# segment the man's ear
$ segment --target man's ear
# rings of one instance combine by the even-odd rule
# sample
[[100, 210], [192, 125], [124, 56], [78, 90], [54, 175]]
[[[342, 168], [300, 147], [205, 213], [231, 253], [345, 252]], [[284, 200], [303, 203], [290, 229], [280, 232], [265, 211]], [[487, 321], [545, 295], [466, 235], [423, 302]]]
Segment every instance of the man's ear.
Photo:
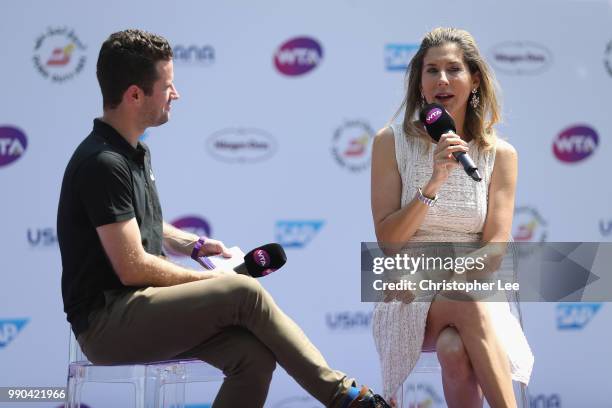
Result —
[[123, 101], [130, 105], [140, 105], [144, 98], [144, 93], [142, 89], [136, 85], [130, 85], [124, 93], [123, 96]]

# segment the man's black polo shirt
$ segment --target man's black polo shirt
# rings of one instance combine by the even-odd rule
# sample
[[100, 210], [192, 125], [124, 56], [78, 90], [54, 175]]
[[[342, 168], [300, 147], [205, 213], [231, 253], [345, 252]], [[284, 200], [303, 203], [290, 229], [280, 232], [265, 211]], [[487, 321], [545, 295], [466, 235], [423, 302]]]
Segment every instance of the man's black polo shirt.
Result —
[[139, 142], [137, 148], [132, 147], [113, 127], [95, 118], [93, 130], [75, 151], [67, 166], [63, 180], [58, 210], [57, 231], [63, 266], [62, 279], [62, 290], [64, 309], [76, 335], [88, 329], [88, 314], [104, 304], [103, 291], [125, 288], [115, 273], [98, 237], [95, 227], [127, 220], [136, 217], [145, 251], [154, 255], [162, 255], [162, 215], [147, 146]]

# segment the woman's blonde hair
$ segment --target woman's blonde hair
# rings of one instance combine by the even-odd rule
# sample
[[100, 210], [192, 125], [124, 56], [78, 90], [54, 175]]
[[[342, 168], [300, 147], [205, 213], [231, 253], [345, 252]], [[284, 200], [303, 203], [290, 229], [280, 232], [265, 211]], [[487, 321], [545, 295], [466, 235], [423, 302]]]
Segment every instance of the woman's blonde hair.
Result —
[[403, 101], [394, 118], [404, 109], [403, 129], [406, 135], [417, 135], [429, 141], [429, 137], [420, 125], [415, 124], [422, 105], [421, 87], [423, 64], [425, 55], [430, 48], [441, 46], [448, 43], [455, 43], [462, 51], [464, 60], [472, 75], [480, 73], [480, 85], [477, 93], [480, 99], [478, 106], [474, 109], [468, 101], [464, 125], [464, 136], [475, 141], [483, 148], [489, 148], [494, 145], [496, 134], [493, 126], [501, 120], [501, 109], [499, 105], [496, 91], [497, 83], [492, 71], [481, 55], [473, 37], [469, 32], [460, 29], [439, 27], [432, 30], [424, 36], [419, 49], [410, 62], [407, 73], [407, 91]]

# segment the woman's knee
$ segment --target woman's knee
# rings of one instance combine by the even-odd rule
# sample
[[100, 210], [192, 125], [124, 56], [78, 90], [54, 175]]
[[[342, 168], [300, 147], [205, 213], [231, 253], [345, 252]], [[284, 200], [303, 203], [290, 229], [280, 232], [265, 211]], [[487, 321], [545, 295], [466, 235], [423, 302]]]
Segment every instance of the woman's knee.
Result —
[[[489, 319], [489, 314], [487, 305], [483, 302], [471, 301], [448, 301], [448, 307], [446, 309], [449, 322], [460, 329], [468, 330], [471, 328], [482, 327], [482, 328], [486, 327], [490, 324]], [[442, 302], [447, 302], [443, 300]]]
[[472, 370], [470, 360], [460, 335], [458, 331], [453, 327], [449, 326], [442, 330], [439, 335], [436, 342], [436, 351], [445, 376], [452, 378], [461, 379], [469, 378]]

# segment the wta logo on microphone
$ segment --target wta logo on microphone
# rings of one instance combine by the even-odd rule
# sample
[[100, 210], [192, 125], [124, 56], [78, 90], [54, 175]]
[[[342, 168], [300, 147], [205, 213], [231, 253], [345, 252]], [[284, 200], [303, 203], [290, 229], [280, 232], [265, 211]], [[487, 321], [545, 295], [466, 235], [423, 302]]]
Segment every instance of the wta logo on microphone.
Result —
[[262, 271], [262, 276], [265, 276], [277, 270], [272, 268], [268, 268], [266, 267], [270, 266], [270, 256], [267, 251], [262, 249], [258, 249], [253, 252], [253, 259], [257, 265], [261, 267], [266, 269]]
[[427, 114], [425, 120], [428, 125], [433, 123], [438, 120], [441, 116], [443, 111], [439, 108], [434, 108]]

